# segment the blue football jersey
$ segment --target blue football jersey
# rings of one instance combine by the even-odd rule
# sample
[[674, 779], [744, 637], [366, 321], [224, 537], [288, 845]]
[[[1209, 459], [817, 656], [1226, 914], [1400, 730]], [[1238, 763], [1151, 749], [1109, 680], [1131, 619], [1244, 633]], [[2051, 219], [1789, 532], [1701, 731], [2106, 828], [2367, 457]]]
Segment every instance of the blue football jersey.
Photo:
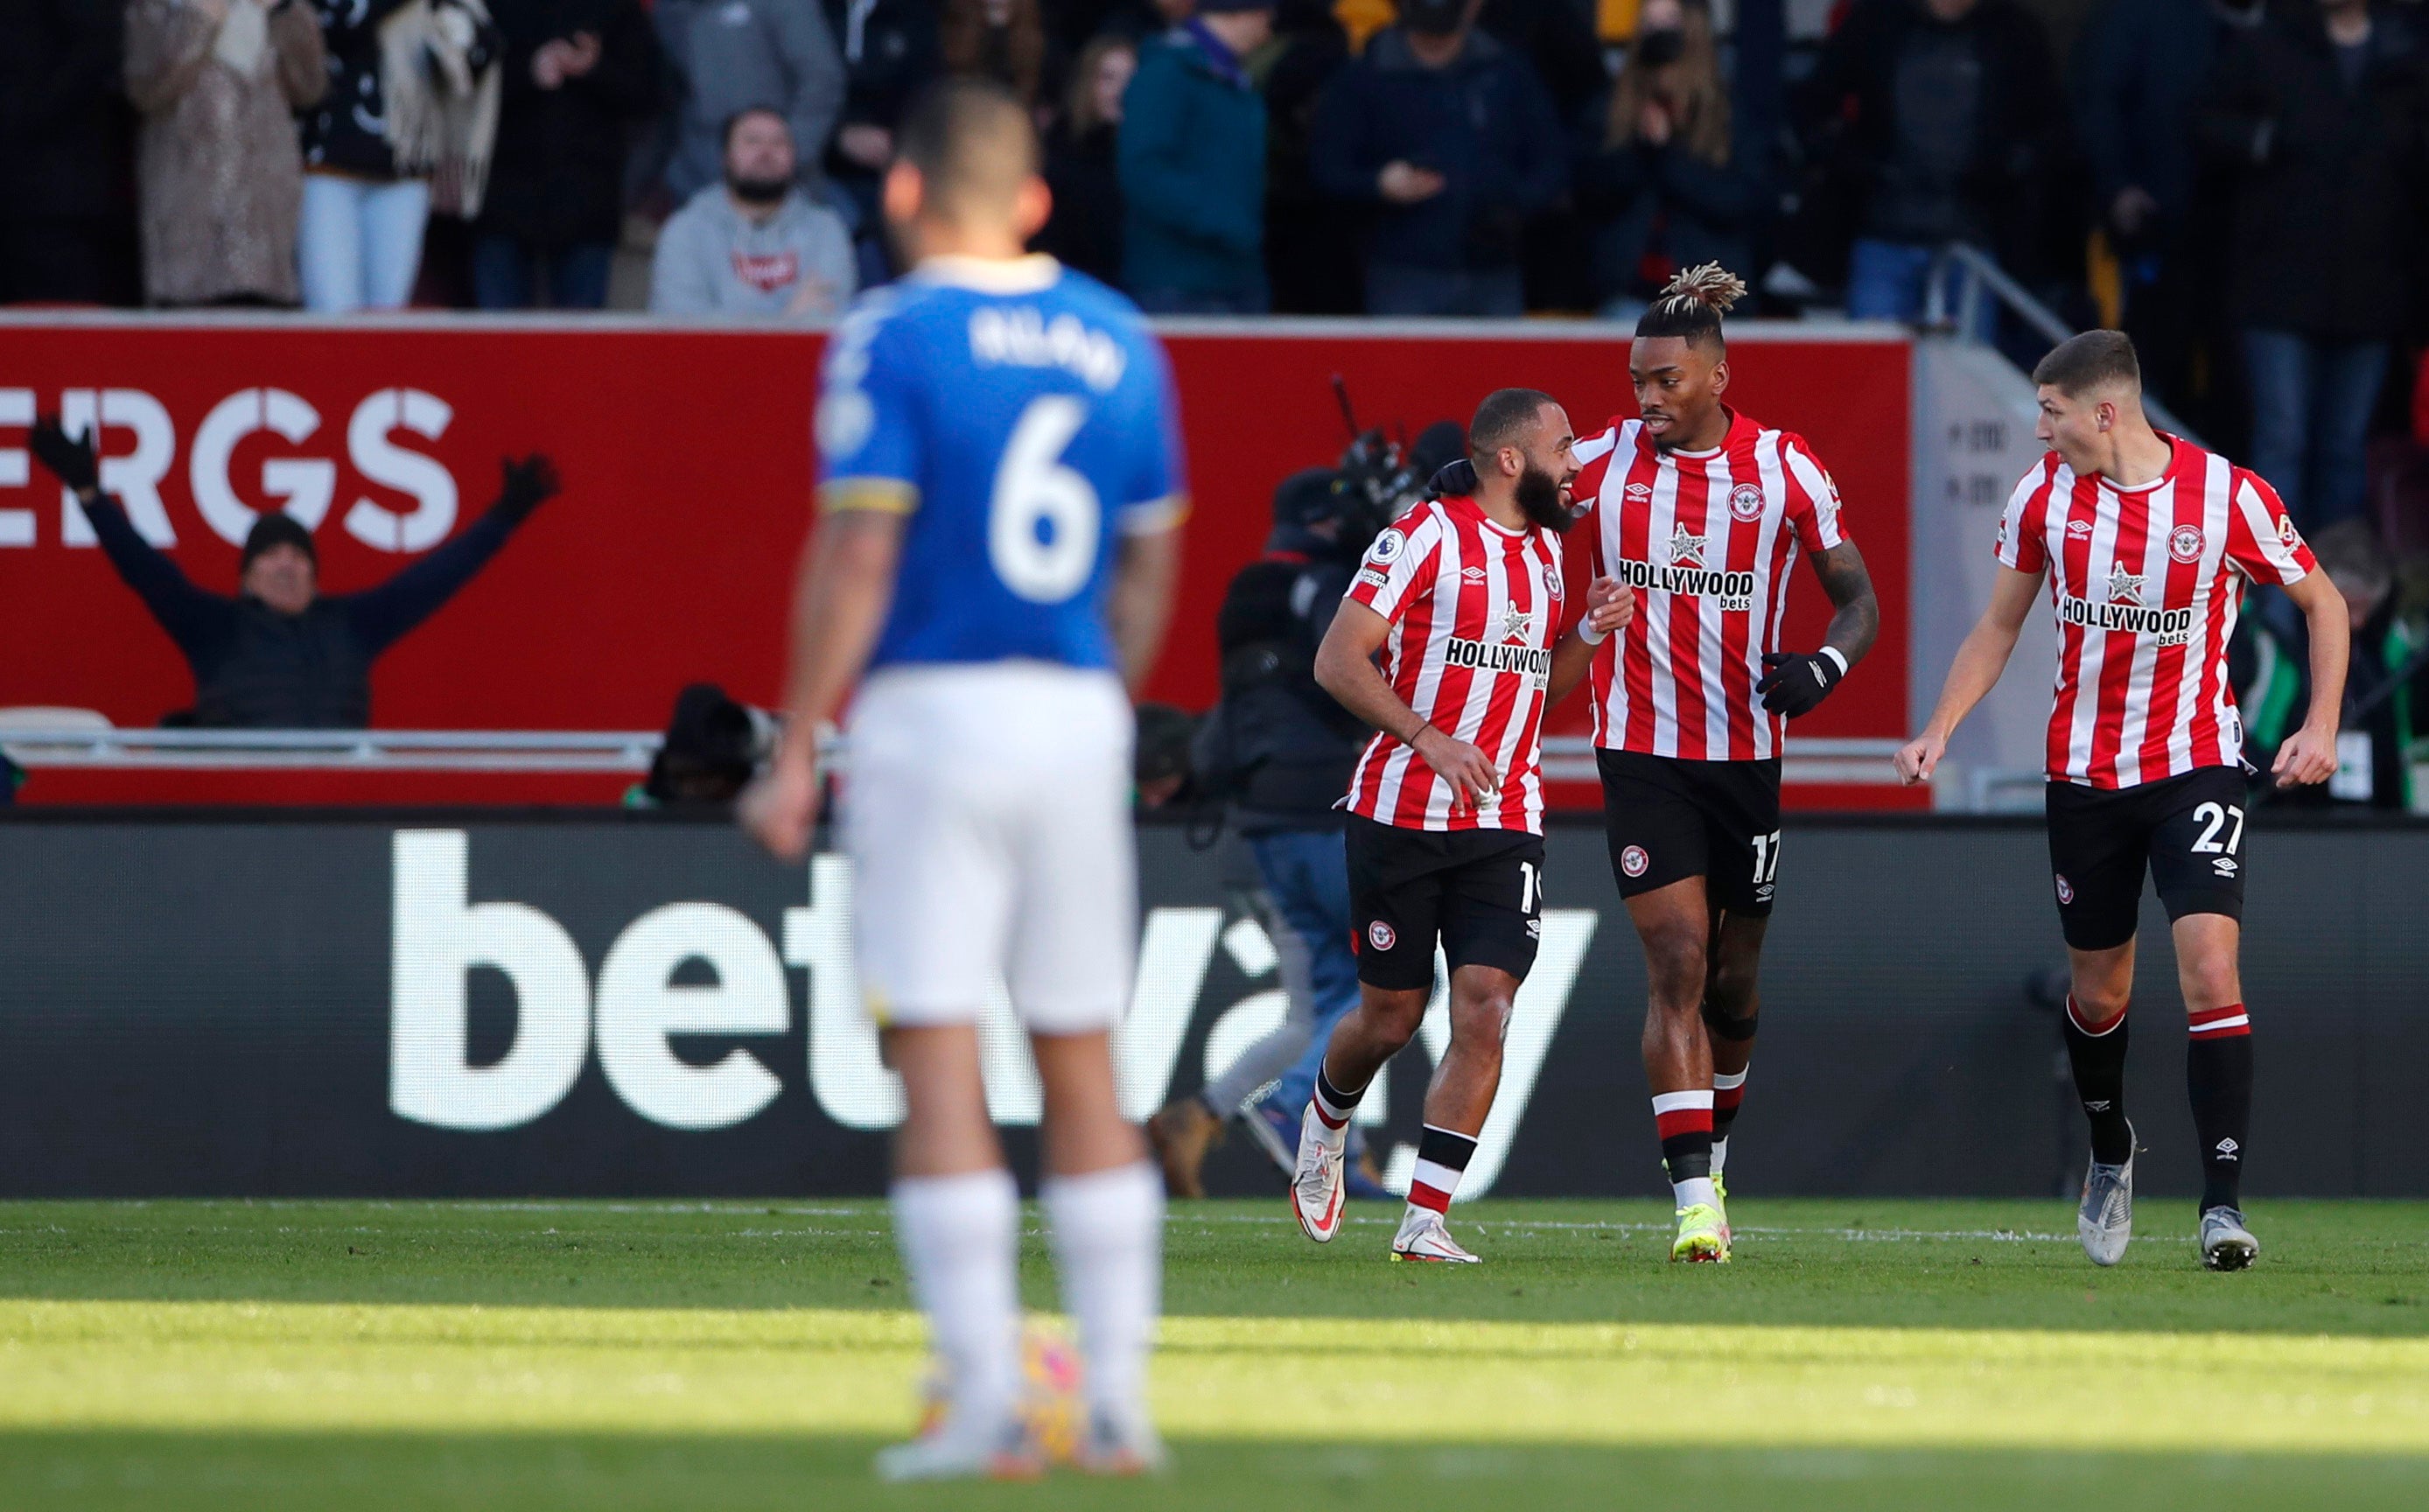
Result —
[[884, 508], [907, 515], [898, 583], [869, 665], [991, 662], [1019, 657], [1097, 669], [1115, 665], [1104, 607], [1117, 536], [1169, 529], [1186, 507], [1170, 373], [1165, 354], [1127, 298], [1037, 255], [1011, 263], [934, 258], [903, 281], [862, 295], [840, 324], [826, 353], [817, 423], [822, 508]]

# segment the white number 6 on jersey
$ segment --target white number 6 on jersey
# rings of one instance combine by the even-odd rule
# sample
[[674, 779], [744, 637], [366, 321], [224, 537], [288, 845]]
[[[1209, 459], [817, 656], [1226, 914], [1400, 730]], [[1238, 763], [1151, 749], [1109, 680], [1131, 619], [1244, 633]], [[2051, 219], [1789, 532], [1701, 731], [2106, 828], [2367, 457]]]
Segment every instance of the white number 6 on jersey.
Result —
[[1088, 479], [1061, 461], [1063, 452], [1087, 417], [1087, 404], [1070, 396], [1049, 395], [1032, 400], [1014, 427], [992, 485], [987, 540], [991, 563], [1000, 581], [1017, 597], [1034, 603], [1057, 603], [1069, 599], [1087, 583], [1096, 562], [1100, 532], [1100, 501]]

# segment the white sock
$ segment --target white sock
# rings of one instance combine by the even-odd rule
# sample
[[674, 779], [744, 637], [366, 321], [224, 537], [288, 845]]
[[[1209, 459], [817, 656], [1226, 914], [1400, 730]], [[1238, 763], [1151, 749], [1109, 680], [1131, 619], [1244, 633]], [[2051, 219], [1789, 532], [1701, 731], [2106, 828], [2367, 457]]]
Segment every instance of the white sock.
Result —
[[1710, 1173], [1713, 1177], [1718, 1178], [1724, 1175], [1727, 1145], [1727, 1139], [1715, 1139], [1712, 1147], [1710, 1161]]
[[1016, 1285], [1017, 1191], [1009, 1171], [998, 1168], [966, 1175], [897, 1178], [890, 1192], [898, 1239], [916, 1299], [929, 1320], [934, 1346], [947, 1362], [952, 1416], [965, 1422], [990, 1422], [1012, 1408], [1019, 1383], [1019, 1312]]
[[1682, 1209], [1700, 1204], [1717, 1207], [1717, 1197], [1711, 1181], [1708, 1176], [1673, 1182], [1676, 1207]]
[[1144, 1411], [1146, 1362], [1160, 1307], [1164, 1187], [1155, 1166], [1142, 1163], [1075, 1176], [1049, 1176], [1039, 1189], [1066, 1307], [1078, 1325], [1091, 1407], [1122, 1419]]

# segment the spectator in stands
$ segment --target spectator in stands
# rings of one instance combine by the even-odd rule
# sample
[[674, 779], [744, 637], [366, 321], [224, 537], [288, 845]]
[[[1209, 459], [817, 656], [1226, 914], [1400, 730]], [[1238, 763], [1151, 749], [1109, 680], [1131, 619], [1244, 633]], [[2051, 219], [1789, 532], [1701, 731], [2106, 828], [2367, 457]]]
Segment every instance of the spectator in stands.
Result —
[[684, 87], [665, 176], [667, 188], [677, 203], [686, 201], [720, 180], [726, 125], [742, 110], [773, 107], [786, 119], [797, 152], [795, 177], [807, 191], [819, 189], [819, 165], [843, 107], [846, 74], [818, 0], [655, 0], [653, 16]]
[[442, 181], [438, 207], [459, 214], [477, 207], [494, 140], [500, 41], [494, 25], [458, 0], [309, 0], [322, 28], [329, 75], [327, 90], [301, 125], [306, 172], [296, 250], [306, 307], [326, 313], [402, 308], [412, 295], [434, 197], [433, 176]]
[[1365, 297], [1370, 313], [1398, 316], [1518, 316], [1525, 310], [1518, 245], [1527, 218], [1549, 205], [1567, 188], [1565, 141], [1543, 85], [1522, 57], [1471, 25], [1479, 0], [1404, 0], [1401, 23], [1376, 35], [1358, 59], [1336, 74], [1318, 102], [1311, 164], [1317, 186], [1338, 198], [1377, 208], [1366, 249]]
[[626, 148], [630, 125], [657, 108], [663, 57], [638, 0], [488, 0], [504, 43], [504, 86], [495, 158], [472, 249], [471, 272], [475, 301], [485, 309], [540, 307], [599, 310], [607, 303], [609, 271], [622, 222]]
[[115, 127], [122, 72], [121, 30], [124, 8], [97, 0], [0, 0], [0, 304], [100, 304], [131, 297], [132, 238], [115, 190], [114, 149], [124, 139]]
[[1348, 35], [1327, 0], [1281, 0], [1274, 13], [1275, 39], [1251, 66], [1265, 99], [1267, 115], [1266, 201], [1264, 220], [1266, 272], [1273, 310], [1285, 314], [1354, 315], [1363, 308], [1359, 242], [1363, 209], [1325, 195], [1312, 177], [1310, 156], [1316, 109], [1324, 88], [1349, 58]]
[[983, 77], [1002, 85], [1026, 104], [1035, 107], [1051, 98], [1048, 91], [1059, 75], [1059, 51], [1050, 41], [1044, 26], [1039, 0], [944, 0], [940, 28], [940, 51], [945, 73], [956, 76]]
[[723, 182], [700, 190], [661, 230], [653, 265], [650, 308], [659, 315], [793, 319], [831, 315], [838, 311], [858, 288], [851, 235], [836, 213], [810, 200], [797, 186], [795, 149], [785, 117], [771, 108], [741, 111], [727, 127]]
[[1049, 254], [1069, 267], [1113, 286], [1121, 283], [1124, 206], [1116, 157], [1125, 92], [1138, 68], [1137, 43], [1116, 32], [1099, 36], [1082, 51], [1073, 71], [1063, 113], [1045, 141], [1045, 177], [1053, 201], [1049, 219], [1036, 239], [1036, 249]]
[[2074, 57], [2071, 94], [2098, 220], [2120, 268], [2123, 324], [2140, 353], [2146, 383], [2172, 406], [2186, 406], [2194, 386], [2194, 355], [2216, 306], [2222, 258], [2231, 230], [2223, 194], [2197, 192], [2201, 173], [2193, 115], [2199, 93], [2220, 52], [2233, 37], [2259, 24], [2262, 0], [2110, 0], [2088, 16]]
[[1231, 315], [1263, 313], [1269, 305], [1263, 254], [1266, 109], [1242, 62], [1271, 36], [1272, 0], [1198, 0], [1195, 16], [1141, 50], [1135, 76], [1126, 90], [1118, 145], [1125, 287], [1149, 313]]
[[328, 82], [320, 29], [310, 11], [273, 0], [135, 0], [126, 9], [126, 90], [143, 120], [138, 149], [138, 185], [146, 301], [157, 305], [257, 304], [292, 306], [299, 299], [294, 256], [303, 173], [292, 113], [317, 104]]
[[[1477, 26], [1528, 58], [1551, 97], [1558, 119], [1574, 120], [1609, 87], [1610, 76], [1591, 16], [1593, 8], [1566, 0], [1484, 0], [1476, 19]], [[1638, 6], [1638, 32], [1644, 30], [1644, 6]]]
[[829, 179], [852, 199], [865, 224], [877, 222], [879, 182], [894, 157], [894, 134], [906, 108], [940, 68], [937, 10], [934, 0], [825, 0], [825, 18], [840, 51], [846, 82], [840, 123], [827, 150], [825, 168]]
[[1832, 164], [1835, 188], [1853, 201], [1855, 238], [1849, 261], [1846, 304], [1851, 317], [1913, 320], [1923, 313], [1934, 257], [1949, 242], [1973, 243], [2014, 270], [2024, 265], [2039, 222], [2040, 185], [2047, 173], [2061, 116], [2047, 39], [2040, 21], [2013, 0], [1859, 0], [1825, 44], [1806, 90], [1804, 113], [1815, 154]]
[[2413, 307], [2409, 289], [2423, 272], [2420, 250], [2424, 131], [2429, 131], [2429, 81], [2421, 40], [2405, 17], [2360, 0], [2324, 0], [2281, 12], [2226, 48], [2200, 112], [2203, 143], [2231, 176], [2235, 197], [2228, 292], [2229, 314], [2239, 329], [2252, 403], [2251, 464], [2277, 489], [2296, 522], [2306, 534], [2362, 513], [2366, 493], [2364, 449], [2393, 344]]
[[1710, 12], [1700, 0], [1644, 0], [1635, 38], [1614, 86], [1586, 112], [1575, 176], [1577, 198], [1593, 230], [1598, 298], [1605, 317], [1633, 324], [1651, 298], [1678, 269], [1714, 261], [1734, 270], [1751, 267], [1751, 229], [1763, 208], [1764, 183], [1733, 161], [1729, 100], [1719, 69]]
[[378, 587], [349, 595], [322, 596], [318, 592], [317, 555], [309, 530], [283, 512], [260, 515], [244, 542], [236, 598], [202, 590], [135, 530], [119, 501], [101, 492], [92, 434], [72, 439], [48, 417], [32, 427], [28, 447], [77, 498], [109, 562], [186, 656], [196, 681], [194, 708], [167, 721], [210, 727], [281, 729], [363, 729], [372, 718], [370, 673], [376, 657], [436, 612], [484, 567], [537, 506], [559, 489], [555, 471], [544, 455], [504, 463], [502, 495], [481, 519]]

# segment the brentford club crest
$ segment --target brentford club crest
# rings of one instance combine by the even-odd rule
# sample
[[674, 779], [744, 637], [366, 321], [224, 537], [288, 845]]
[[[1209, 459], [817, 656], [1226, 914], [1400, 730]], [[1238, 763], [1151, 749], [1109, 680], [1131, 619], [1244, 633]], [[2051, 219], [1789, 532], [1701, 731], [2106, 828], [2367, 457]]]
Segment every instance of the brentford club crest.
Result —
[[2069, 880], [2061, 874], [2057, 874], [2055, 878], [2056, 893], [2060, 905], [2071, 905], [2074, 899], [2074, 892]]
[[1735, 518], [1741, 521], [1751, 522], [1760, 518], [1764, 508], [1763, 495], [1758, 486], [1750, 484], [1738, 485], [1730, 494], [1730, 512]]
[[2170, 554], [2178, 563], [2190, 564], [2196, 562], [2202, 554], [2205, 543], [2203, 534], [2197, 527], [2188, 525], [2179, 527], [2170, 535]]
[[1379, 951], [1389, 951], [1396, 942], [1396, 933], [1390, 925], [1379, 919], [1370, 923], [1367, 933], [1368, 940], [1373, 948]]
[[1620, 863], [1622, 871], [1630, 879], [1642, 877], [1648, 868], [1650, 860], [1647, 853], [1642, 846], [1630, 845], [1624, 849]]

